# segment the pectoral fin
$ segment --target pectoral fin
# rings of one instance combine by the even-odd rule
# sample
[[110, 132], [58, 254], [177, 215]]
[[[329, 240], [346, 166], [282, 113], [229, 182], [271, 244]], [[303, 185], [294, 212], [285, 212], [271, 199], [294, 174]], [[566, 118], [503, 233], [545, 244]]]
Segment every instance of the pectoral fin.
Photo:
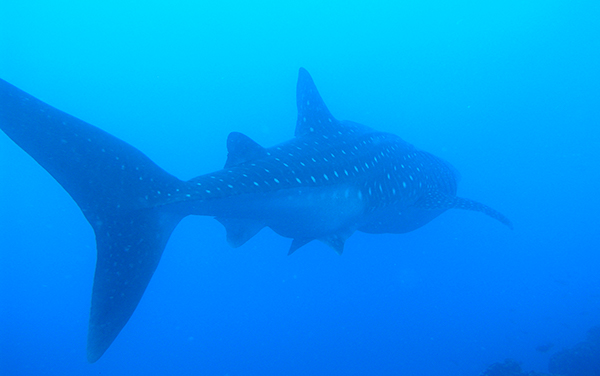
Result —
[[423, 209], [434, 210], [444, 210], [454, 208], [481, 212], [501, 222], [506, 225], [511, 229], [513, 229], [513, 225], [509, 219], [501, 213], [490, 207], [470, 199], [453, 196], [449, 196], [439, 192], [433, 191], [424, 196], [415, 206]]

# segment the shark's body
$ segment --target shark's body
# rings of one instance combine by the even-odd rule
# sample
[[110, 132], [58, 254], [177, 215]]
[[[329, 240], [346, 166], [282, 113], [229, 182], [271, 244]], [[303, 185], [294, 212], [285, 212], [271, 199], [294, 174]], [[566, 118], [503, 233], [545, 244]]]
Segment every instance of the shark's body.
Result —
[[69, 193], [80, 207], [96, 234], [97, 255], [88, 338], [88, 359], [93, 363], [107, 350], [135, 309], [158, 263], [171, 232], [183, 217], [190, 215], [212, 215], [225, 226], [229, 243], [239, 247], [264, 227], [269, 227], [282, 236], [294, 239], [288, 253], [315, 239], [321, 240], [341, 254], [346, 239], [355, 231], [371, 233], [404, 233], [422, 226], [449, 208], [460, 208], [481, 211], [510, 226], [510, 222], [499, 213], [488, 207], [470, 200], [456, 197], [456, 174], [450, 165], [429, 153], [419, 150], [392, 134], [379, 132], [360, 124], [335, 119], [328, 111], [308, 73], [301, 68], [297, 88], [298, 119], [294, 138], [272, 148], [264, 148], [240, 133], [231, 133], [227, 141], [229, 154], [224, 169], [184, 182], [165, 172], [135, 148], [97, 128], [58, 110], [0, 80], [0, 128], [49, 172]]

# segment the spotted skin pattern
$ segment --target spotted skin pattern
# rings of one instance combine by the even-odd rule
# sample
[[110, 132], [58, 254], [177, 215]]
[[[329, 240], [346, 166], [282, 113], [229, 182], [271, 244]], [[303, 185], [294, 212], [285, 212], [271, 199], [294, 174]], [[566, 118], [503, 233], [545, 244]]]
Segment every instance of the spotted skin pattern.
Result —
[[96, 362], [111, 345], [136, 308], [156, 268], [171, 233], [182, 218], [188, 215], [211, 215], [226, 227], [228, 243], [235, 247], [241, 246], [264, 227], [269, 227], [280, 235], [293, 239], [288, 255], [313, 240], [320, 240], [341, 255], [346, 240], [356, 231], [371, 233], [404, 233], [421, 227], [448, 209], [457, 208], [482, 212], [512, 228], [510, 221], [500, 213], [482, 204], [457, 196], [457, 179], [455, 171], [448, 163], [407, 143], [395, 135], [376, 131], [358, 123], [336, 120], [328, 110], [307, 71], [300, 68], [297, 86], [298, 115], [294, 138], [276, 146], [264, 148], [243, 134], [234, 131], [227, 139], [228, 158], [223, 169], [184, 182], [164, 171], [134, 147], [95, 127], [48, 105], [0, 79], [0, 129], [50, 173], [78, 204], [96, 234], [97, 261], [92, 294], [87, 350], [89, 362]]

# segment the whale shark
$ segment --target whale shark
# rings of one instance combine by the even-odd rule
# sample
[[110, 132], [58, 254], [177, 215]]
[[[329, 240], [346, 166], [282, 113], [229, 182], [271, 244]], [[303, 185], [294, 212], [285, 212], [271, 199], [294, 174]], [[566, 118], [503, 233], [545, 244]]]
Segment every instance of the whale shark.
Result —
[[346, 241], [356, 231], [373, 234], [410, 232], [426, 224], [447, 210], [455, 208], [481, 212], [512, 228], [511, 222], [499, 212], [478, 202], [457, 196], [458, 173], [448, 162], [415, 147], [394, 134], [381, 132], [361, 124], [335, 118], [327, 108], [308, 72], [301, 67], [298, 77], [296, 91], [298, 115], [293, 139], [271, 147], [263, 147], [242, 133], [231, 132], [226, 141], [228, 155], [223, 169], [183, 181], [163, 170], [136, 148], [98, 128], [48, 105], [5, 81], [0, 80], [0, 129], [49, 173], [64, 188], [77, 204], [95, 233], [97, 255], [88, 328], [87, 359], [92, 363], [98, 360], [112, 344], [135, 310], [157, 266], [170, 235], [181, 219], [189, 215], [211, 216], [225, 226], [227, 242], [234, 247], [240, 247], [262, 229], [268, 227], [281, 236], [292, 239], [288, 255], [314, 240], [322, 241], [341, 256]]

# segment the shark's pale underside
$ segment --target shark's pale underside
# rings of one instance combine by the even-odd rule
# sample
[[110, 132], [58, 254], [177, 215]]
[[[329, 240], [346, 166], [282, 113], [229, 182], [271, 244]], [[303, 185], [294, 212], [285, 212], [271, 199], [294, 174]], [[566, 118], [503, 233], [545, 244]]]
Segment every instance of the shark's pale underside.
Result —
[[336, 120], [328, 110], [307, 71], [300, 69], [297, 87], [298, 115], [294, 138], [274, 147], [264, 148], [243, 134], [232, 132], [227, 139], [228, 158], [223, 169], [184, 182], [164, 171], [134, 147], [97, 128], [46, 104], [0, 79], [0, 128], [55, 178], [76, 202], [96, 233], [97, 261], [93, 287], [88, 337], [88, 360], [93, 363], [100, 358], [117, 336], [136, 308], [155, 270], [171, 233], [182, 218], [188, 215], [213, 216], [226, 227], [228, 243], [235, 247], [242, 245], [265, 226], [292, 240], [289, 254], [315, 239], [325, 243], [341, 254], [346, 240], [356, 231], [371, 233], [404, 233], [421, 227], [451, 207], [480, 211], [511, 227], [509, 220], [498, 212], [482, 204], [456, 196], [457, 177], [453, 168], [443, 160], [418, 149], [392, 134], [379, 132], [358, 123]]

